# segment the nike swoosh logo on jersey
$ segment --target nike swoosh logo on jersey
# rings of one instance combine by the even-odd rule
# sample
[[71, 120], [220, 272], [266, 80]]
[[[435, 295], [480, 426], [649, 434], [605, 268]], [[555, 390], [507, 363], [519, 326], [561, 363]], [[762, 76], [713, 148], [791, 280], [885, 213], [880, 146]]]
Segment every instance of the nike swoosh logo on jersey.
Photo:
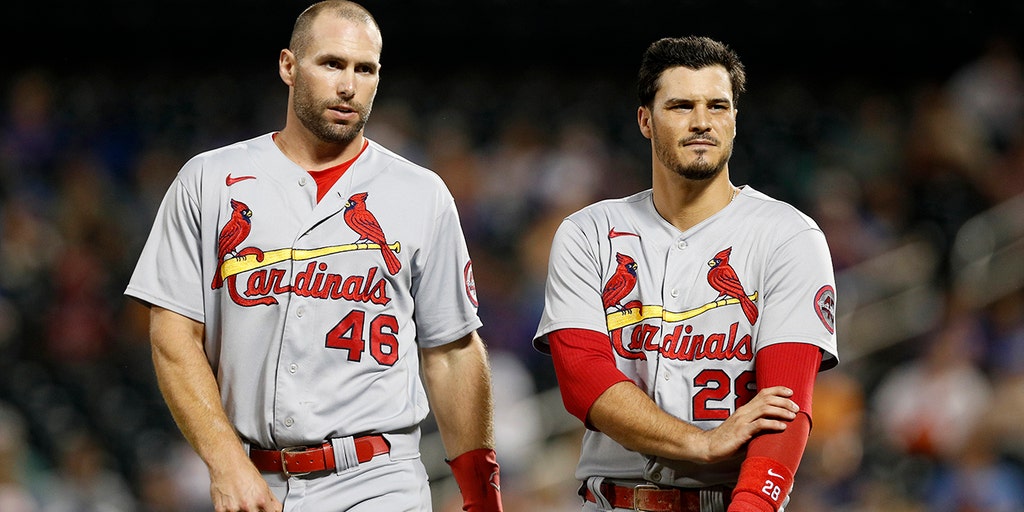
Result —
[[230, 173], [226, 177], [226, 185], [229, 186], [248, 179], [256, 179], [256, 176], [244, 176], [232, 177]]
[[621, 236], [635, 236], [640, 237], [636, 233], [617, 231], [613, 228], [611, 228], [608, 235], [609, 238], [613, 238]]

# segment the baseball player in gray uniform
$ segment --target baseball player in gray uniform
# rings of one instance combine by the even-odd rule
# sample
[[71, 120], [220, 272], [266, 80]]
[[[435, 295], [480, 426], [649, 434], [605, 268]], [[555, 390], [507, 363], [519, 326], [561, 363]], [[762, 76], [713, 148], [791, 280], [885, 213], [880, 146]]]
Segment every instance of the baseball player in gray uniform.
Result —
[[418, 511], [432, 508], [426, 471], [419, 458], [419, 425], [432, 407], [455, 479], [463, 493], [464, 510], [501, 511], [499, 468], [494, 451], [489, 361], [481, 338], [471, 261], [453, 198], [438, 176], [362, 136], [378, 85], [382, 39], [376, 22], [362, 6], [346, 1], [330, 0], [309, 6], [296, 20], [289, 47], [280, 53], [279, 72], [290, 92], [284, 129], [203, 153], [187, 161], [167, 192], [126, 293], [150, 306], [153, 361], [161, 390], [182, 432], [209, 468], [212, 498], [216, 511]]
[[836, 365], [834, 274], [824, 235], [812, 220], [794, 208], [746, 186], [734, 187], [729, 180], [728, 164], [736, 132], [736, 99], [744, 89], [745, 71], [737, 55], [725, 44], [703, 37], [659, 39], [646, 50], [639, 74], [638, 127], [652, 145], [653, 188], [625, 198], [598, 202], [567, 217], [558, 228], [551, 249], [544, 311], [534, 342], [538, 349], [551, 353], [566, 409], [587, 425], [577, 470], [583, 510], [630, 510], [724, 512], [784, 510], [810, 427], [812, 390], [816, 372]]

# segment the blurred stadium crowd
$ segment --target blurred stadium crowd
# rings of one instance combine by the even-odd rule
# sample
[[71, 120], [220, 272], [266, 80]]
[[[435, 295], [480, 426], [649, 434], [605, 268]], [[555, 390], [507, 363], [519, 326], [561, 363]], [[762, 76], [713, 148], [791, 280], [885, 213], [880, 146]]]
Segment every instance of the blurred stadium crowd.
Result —
[[[1024, 511], [1024, 164], [1024, 62], [1018, 42], [996, 38], [951, 73], [889, 88], [876, 82], [808, 84], [781, 76], [756, 76], [740, 104], [739, 133], [732, 165], [733, 180], [792, 203], [817, 220], [829, 240], [838, 277], [840, 366], [819, 377], [814, 404], [814, 428], [788, 511]], [[0, 117], [0, 429], [0, 512], [209, 511], [206, 470], [182, 440], [159, 395], [149, 360], [146, 310], [121, 296], [161, 198], [180, 165], [196, 152], [277, 129], [283, 123], [285, 91], [271, 70], [221, 72], [185, 77], [152, 75], [125, 82], [100, 74], [63, 75], [28, 68], [5, 79]], [[550, 361], [529, 344], [540, 313], [549, 239], [563, 216], [595, 200], [625, 195], [649, 187], [650, 149], [636, 128], [631, 77], [522, 75], [507, 83], [469, 73], [437, 81], [413, 74], [384, 75], [367, 136], [441, 174], [455, 196], [472, 249], [486, 340], [493, 357], [498, 438], [507, 511], [578, 511], [572, 474], [580, 429], [561, 409]], [[436, 484], [436, 510], [455, 510], [456, 494], [429, 434], [423, 452]]]

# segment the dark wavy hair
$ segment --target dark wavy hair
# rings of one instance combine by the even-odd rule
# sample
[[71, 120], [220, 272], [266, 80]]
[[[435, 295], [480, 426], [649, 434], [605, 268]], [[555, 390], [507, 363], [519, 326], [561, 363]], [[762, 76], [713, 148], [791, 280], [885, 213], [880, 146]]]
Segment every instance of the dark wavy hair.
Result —
[[696, 70], [710, 66], [721, 65], [727, 70], [731, 83], [734, 105], [738, 102], [738, 98], [745, 89], [746, 78], [745, 69], [737, 53], [724, 43], [702, 36], [689, 36], [678, 38], [663, 38], [652, 43], [644, 53], [638, 75], [638, 97], [640, 105], [650, 107], [660, 85], [659, 81], [662, 74], [667, 69], [681, 66]]

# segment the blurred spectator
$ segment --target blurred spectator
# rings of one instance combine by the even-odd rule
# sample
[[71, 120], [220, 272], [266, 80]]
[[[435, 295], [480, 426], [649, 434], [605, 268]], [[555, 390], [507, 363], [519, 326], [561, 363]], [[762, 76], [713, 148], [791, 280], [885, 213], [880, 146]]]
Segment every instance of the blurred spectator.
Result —
[[981, 334], [973, 317], [954, 317], [946, 322], [933, 335], [924, 340], [923, 353], [920, 357], [895, 366], [886, 373], [873, 395], [873, 417], [886, 441], [901, 453], [920, 456], [934, 460], [951, 456], [961, 450], [987, 409], [992, 395], [991, 384], [977, 365]]
[[1024, 512], [1024, 471], [1000, 458], [998, 435], [990, 427], [989, 414], [983, 414], [980, 421], [968, 435], [958, 451], [942, 461], [929, 482], [924, 496], [930, 512]]
[[160, 446], [153, 446], [149, 448], [160, 450], [163, 455], [156, 460], [148, 460], [141, 467], [138, 486], [140, 512], [207, 512], [213, 508], [210, 496], [208, 471], [201, 459], [183, 439], [167, 440]]
[[1020, 470], [1024, 471], [1024, 435], [1022, 435], [1022, 425], [1024, 425], [1024, 371], [1013, 375], [1004, 375], [997, 381], [992, 402], [994, 405], [989, 412], [990, 432], [997, 440], [997, 449], [1004, 459], [1016, 465]]
[[916, 91], [908, 123], [906, 144], [904, 150], [904, 184], [913, 203], [914, 222], [933, 237], [936, 248], [944, 255], [948, 254], [958, 229], [971, 217], [983, 211], [988, 205], [984, 192], [988, 179], [987, 175], [996, 157], [995, 149], [988, 143], [983, 129], [975, 119], [965, 116], [958, 110], [946, 91], [937, 85], [926, 85]]
[[[610, 156], [606, 145], [593, 126], [583, 120], [564, 123], [559, 129], [554, 139], [548, 143], [551, 147], [541, 164], [533, 170], [535, 192], [538, 196], [538, 207], [548, 210], [562, 211], [570, 213], [602, 197], [602, 185], [611, 179], [607, 167], [610, 161]], [[625, 192], [617, 189], [616, 193]]]
[[44, 512], [130, 512], [137, 510], [137, 505], [127, 480], [111, 466], [110, 456], [89, 432], [83, 430], [69, 433], [61, 439], [58, 463], [52, 482], [47, 486]]
[[1014, 378], [1024, 374], [1024, 290], [1016, 290], [1002, 297], [997, 298], [982, 311], [982, 325], [985, 330], [986, 345], [983, 363], [987, 372], [996, 377]]
[[800, 485], [794, 487], [791, 504], [785, 509], [791, 512], [829, 510], [839, 510], [843, 504], [856, 500], [857, 483], [864, 457], [863, 437], [867, 413], [865, 394], [861, 384], [841, 366], [833, 371], [820, 373], [815, 384], [813, 400], [813, 425], [799, 470]]
[[7, 512], [37, 512], [41, 510], [37, 501], [26, 481], [28, 474], [26, 463], [29, 448], [25, 422], [19, 413], [10, 406], [4, 403], [0, 403], [0, 511]]
[[60, 93], [55, 86], [49, 73], [39, 68], [24, 71], [10, 78], [6, 107], [6, 114], [0, 121], [0, 189], [46, 192], [55, 161], [61, 156], [61, 147], [66, 141], [66, 127], [62, 125], [55, 99]]
[[884, 230], [871, 225], [861, 211], [862, 197], [860, 186], [853, 175], [839, 170], [822, 170], [816, 177], [812, 193], [812, 209], [809, 213], [819, 226], [826, 237], [832, 257], [834, 269], [838, 272], [880, 254], [883, 250], [891, 247], [893, 241], [885, 236]]
[[503, 484], [508, 484], [513, 488], [520, 486], [522, 481], [529, 478], [533, 463], [542, 445], [546, 433], [542, 431], [542, 423], [540, 406], [537, 400], [537, 391], [532, 375], [519, 357], [506, 351], [488, 351], [492, 369], [496, 451], [501, 452], [502, 480]]
[[1011, 141], [1024, 127], [1024, 66], [1011, 38], [1020, 34], [992, 34], [987, 40], [981, 54], [975, 60], [965, 63], [956, 70], [946, 84], [952, 100], [962, 115], [975, 120], [982, 129], [981, 135], [985, 138], [989, 146], [1001, 151], [1006, 149]]
[[110, 277], [109, 268], [94, 252], [93, 247], [83, 242], [78, 242], [68, 246], [59, 254], [53, 269], [54, 292], [46, 317], [48, 332], [46, 344], [46, 354], [53, 362], [68, 367], [92, 366], [106, 356], [111, 347], [114, 332], [112, 302], [103, 299], [109, 295], [108, 282]]
[[1022, 127], [1008, 143], [1008, 147], [997, 159], [993, 164], [986, 184], [986, 192], [989, 199], [993, 204], [998, 204], [1020, 196], [1024, 193], [1024, 127]]

